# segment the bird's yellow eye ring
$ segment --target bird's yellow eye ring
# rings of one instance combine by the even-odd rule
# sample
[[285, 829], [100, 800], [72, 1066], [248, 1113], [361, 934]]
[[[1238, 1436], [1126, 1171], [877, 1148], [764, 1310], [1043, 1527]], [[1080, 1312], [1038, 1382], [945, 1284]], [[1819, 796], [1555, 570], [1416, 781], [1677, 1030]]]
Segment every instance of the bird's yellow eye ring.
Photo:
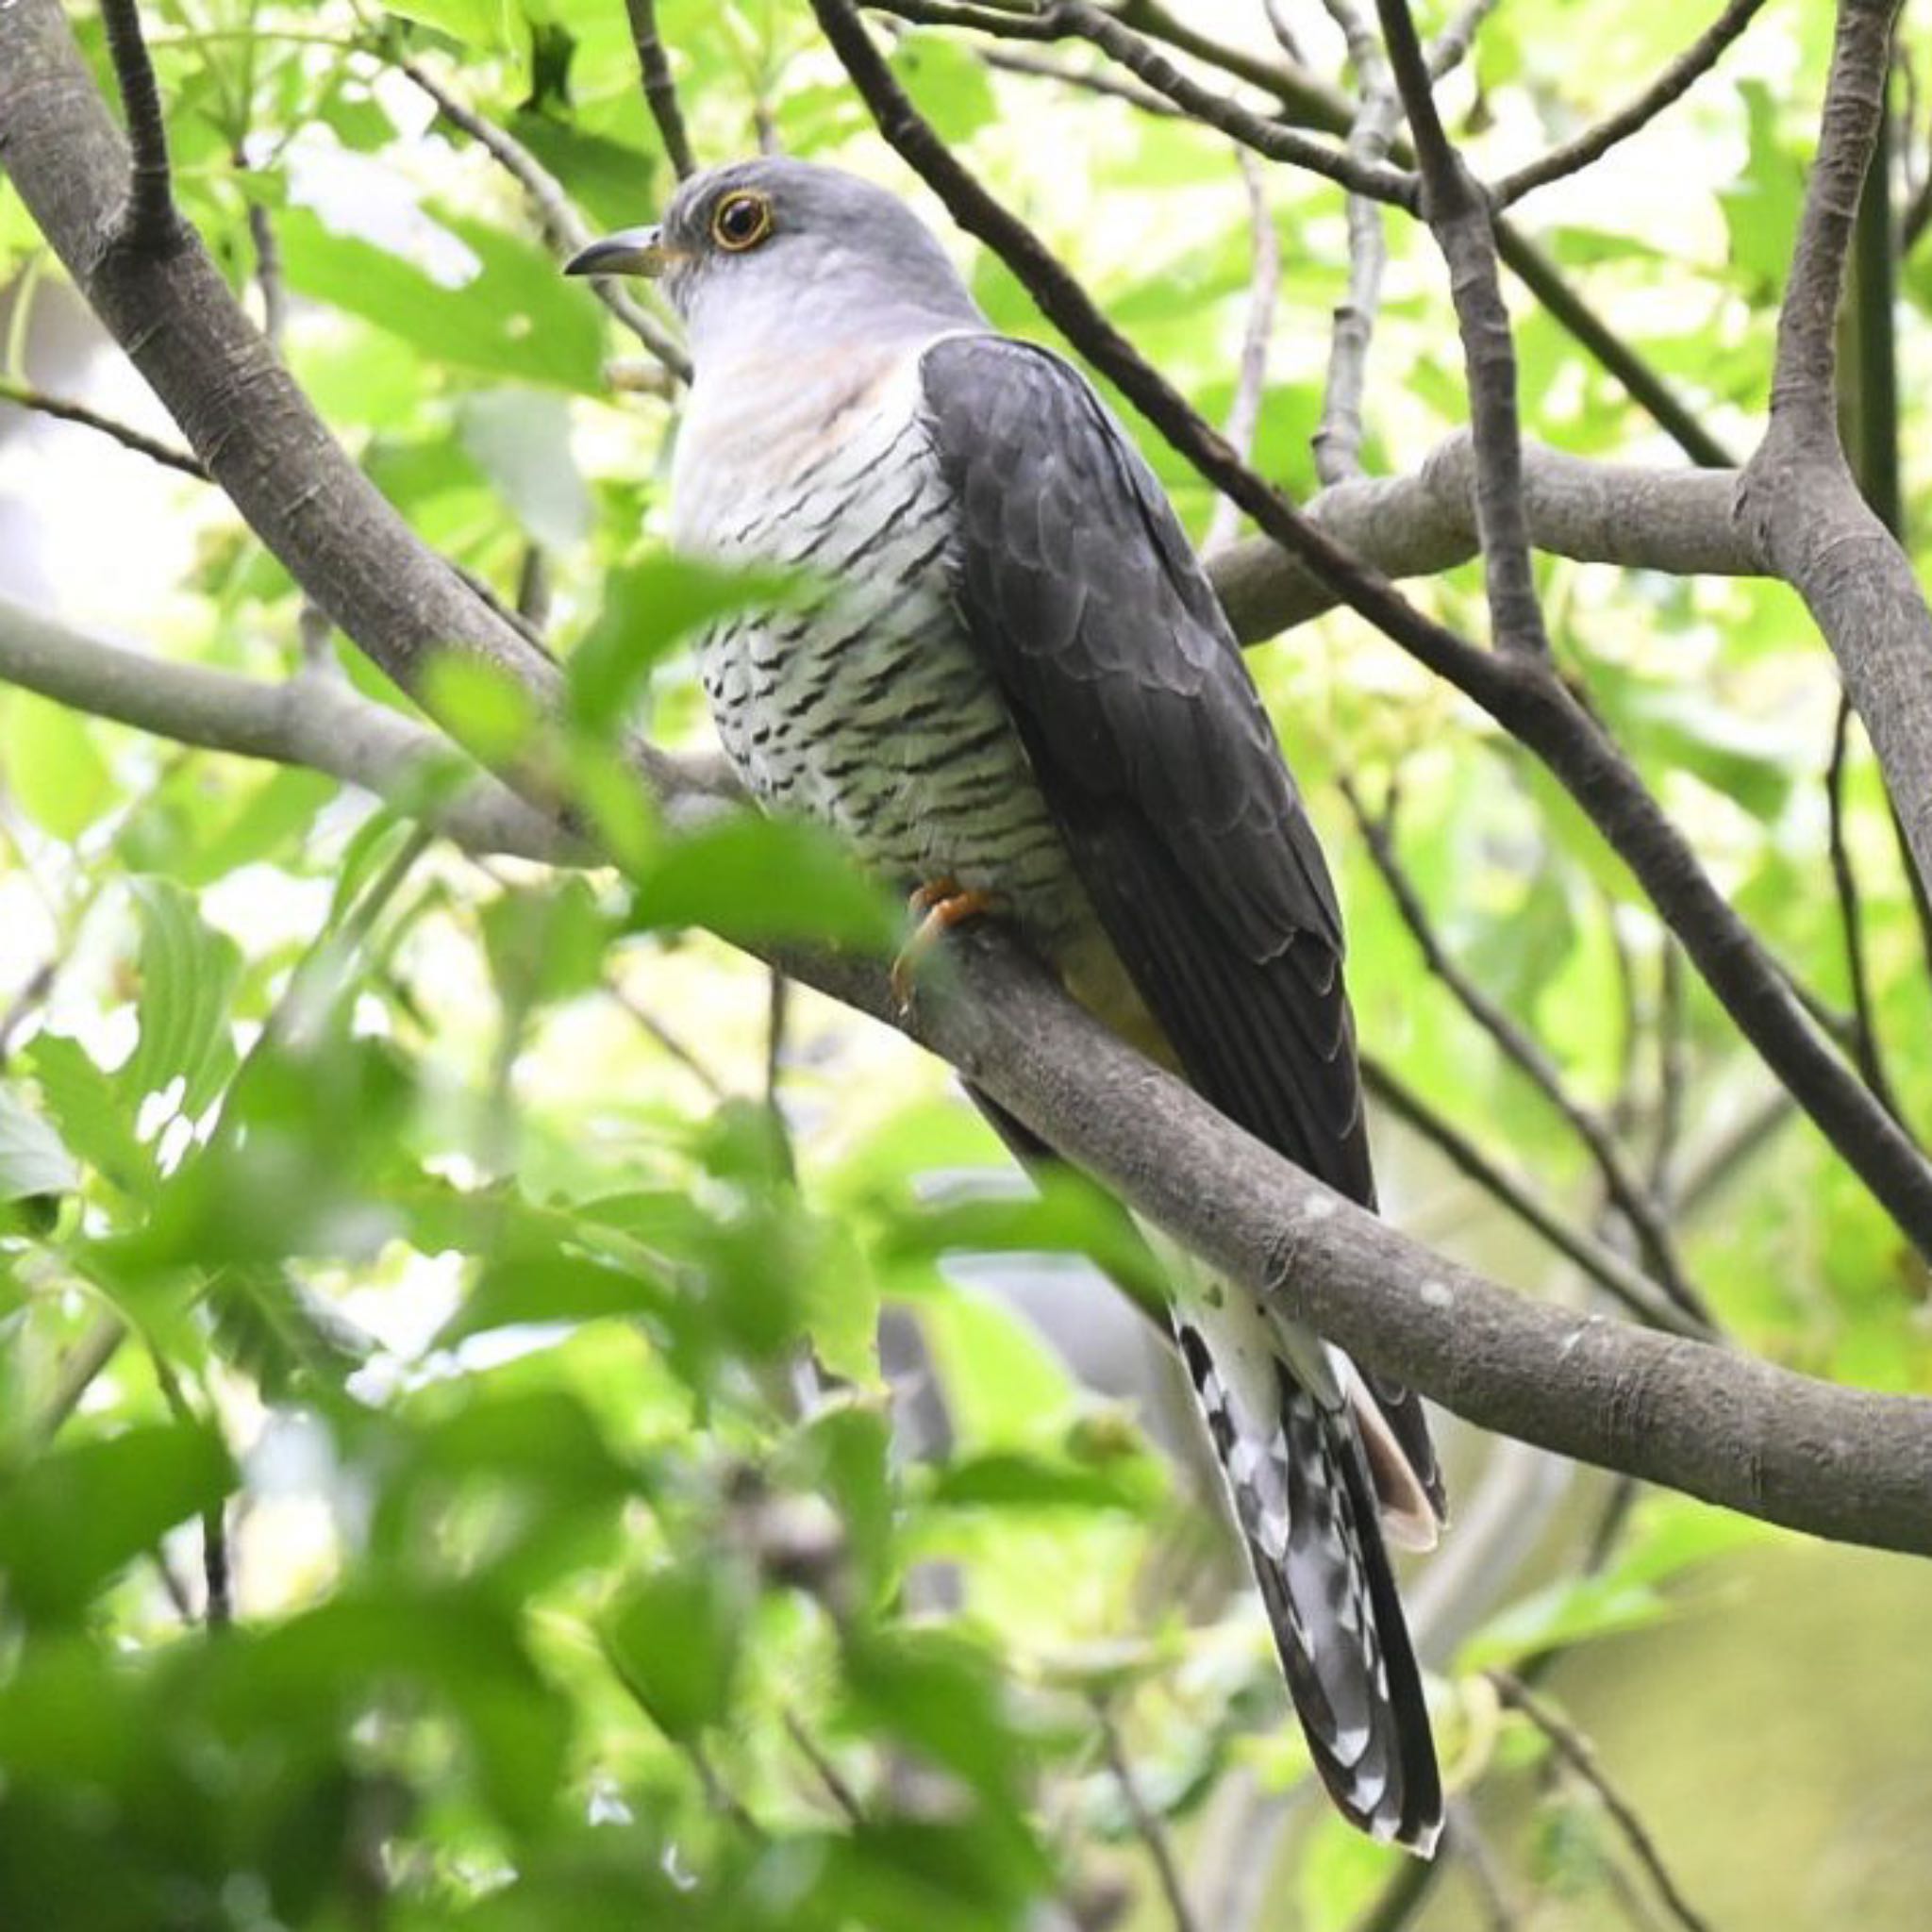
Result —
[[771, 204], [762, 194], [741, 191], [724, 196], [714, 209], [710, 225], [714, 242], [728, 252], [744, 252], [756, 246], [770, 235], [773, 225]]

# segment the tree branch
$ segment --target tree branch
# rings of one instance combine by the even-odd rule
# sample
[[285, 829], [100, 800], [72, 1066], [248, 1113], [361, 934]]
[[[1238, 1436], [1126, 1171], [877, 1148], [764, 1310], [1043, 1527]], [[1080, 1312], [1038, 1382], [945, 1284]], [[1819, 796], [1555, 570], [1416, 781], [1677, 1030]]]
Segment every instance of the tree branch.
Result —
[[1641, 1820], [1604, 1773], [1588, 1740], [1515, 1674], [1494, 1669], [1486, 1674], [1505, 1705], [1523, 1714], [1599, 1796], [1679, 1925], [1687, 1932], [1711, 1932], [1707, 1922], [1688, 1904]]
[[1306, 169], [1375, 201], [1413, 208], [1416, 184], [1413, 175], [1377, 160], [1366, 160], [1250, 110], [1205, 87], [1180, 72], [1155, 46], [1087, 0], [1048, 0], [1040, 15], [1051, 28], [1090, 42], [1191, 116], [1271, 159]]
[[1514, 348], [1486, 197], [1447, 138], [1434, 101], [1431, 75], [1405, 0], [1376, 0], [1391, 65], [1411, 127], [1424, 186], [1422, 211], [1449, 268], [1451, 294], [1464, 350], [1475, 468], [1477, 517], [1493, 641], [1504, 651], [1546, 659], [1551, 650], [1535, 588], [1524, 498]]
[[1720, 16], [1634, 100], [1572, 140], [1495, 181], [1490, 192], [1494, 208], [1507, 208], [1533, 190], [1587, 168], [1619, 143], [1641, 130], [1685, 94], [1741, 34], [1763, 5], [1763, 0], [1730, 0]]
[[[1529, 441], [1524, 446], [1524, 509], [1535, 547], [1567, 558], [1687, 575], [1756, 575], [1764, 572], [1753, 542], [1733, 519], [1736, 471], [1644, 469], [1589, 461]], [[1351, 479], [1328, 488], [1308, 503], [1305, 514], [1352, 555], [1389, 578], [1438, 575], [1477, 555], [1473, 451], [1467, 431], [1449, 437], [1412, 475], [1374, 480]], [[1242, 540], [1208, 559], [1208, 569], [1238, 636], [1253, 643], [1332, 608], [1342, 601], [1324, 580], [1268, 536]]]
[[1351, 779], [1344, 773], [1338, 782], [1372, 858], [1431, 974], [1442, 982], [1469, 1016], [1564, 1121], [1595, 1162], [1607, 1193], [1635, 1231], [1649, 1266], [1665, 1293], [1700, 1326], [1709, 1326], [1708, 1309], [1683, 1274], [1668, 1226], [1604, 1121], [1571, 1095], [1557, 1068], [1535, 1040], [1474, 984], [1441, 942], [1428, 913], [1395, 852], [1391, 812], [1379, 820], [1369, 812]]
[[192, 455], [82, 405], [53, 397], [32, 387], [0, 375], [0, 401], [97, 431], [154, 461], [204, 482], [210, 479], [205, 466]]
[[129, 155], [127, 199], [115, 226], [115, 239], [139, 253], [164, 254], [181, 239], [181, 224], [175, 206], [164, 115], [152, 62], [142, 36], [138, 0], [102, 0], [102, 12], [111, 59], [126, 116]]
[[213, 669], [168, 662], [87, 638], [49, 619], [0, 599], [0, 679], [84, 711], [197, 747], [310, 768], [363, 788], [414, 811], [465, 849], [506, 852], [552, 862], [586, 856], [557, 824], [479, 769], [455, 796], [429, 781], [461, 757], [450, 741], [358, 694], [337, 678], [308, 672], [280, 686]]
[[1549, 767], [1639, 879], [1733, 1020], [1922, 1252], [1932, 1256], [1932, 1165], [1811, 1024], [1781, 974], [1623, 755], [1541, 655], [1482, 651], [1409, 604], [1381, 574], [1366, 569], [1278, 491], [1244, 466], [1164, 376], [1148, 365], [1026, 225], [992, 198], [921, 118], [874, 46], [849, 0], [811, 0], [815, 13], [887, 140], [926, 182], [960, 225], [993, 248], [1046, 314], [1208, 481], [1228, 493], [1254, 520], [1358, 613], [1474, 701]]
[[1846, 461], [1837, 422], [1835, 331], [1863, 181], [1881, 129], [1895, 0], [1841, 0], [1822, 127], [1779, 324], [1769, 429], [1740, 479], [1740, 510], [1772, 567], [1799, 591], [1829, 644], [1879, 761], [1919, 881], [1932, 887], [1932, 619], [1908, 558], [1859, 491]]
[[656, 19], [656, 0], [626, 0], [628, 17], [646, 106], [658, 128], [665, 152], [679, 181], [687, 178], [696, 171], [696, 164]]
[[[1236, 389], [1223, 432], [1243, 462], [1251, 459], [1266, 383], [1268, 358], [1280, 275], [1280, 254], [1262, 172], [1249, 154], [1237, 154], [1248, 204], [1250, 237], [1250, 280], [1247, 313], [1238, 365]], [[1218, 494], [1202, 546], [1206, 553], [1221, 548], [1235, 536], [1240, 515], [1229, 499]]]

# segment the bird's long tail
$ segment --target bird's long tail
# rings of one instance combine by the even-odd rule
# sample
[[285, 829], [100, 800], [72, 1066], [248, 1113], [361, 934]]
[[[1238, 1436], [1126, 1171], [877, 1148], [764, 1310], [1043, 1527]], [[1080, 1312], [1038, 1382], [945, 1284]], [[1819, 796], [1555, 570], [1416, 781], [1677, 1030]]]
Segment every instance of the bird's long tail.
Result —
[[1320, 1776], [1345, 1817], [1374, 1837], [1430, 1856], [1441, 1827], [1441, 1795], [1426, 1706], [1382, 1534], [1382, 1517], [1408, 1542], [1434, 1529], [1433, 1477], [1414, 1474], [1374, 1401], [1342, 1355], [1225, 1288], [1198, 1284], [1175, 1307], [1177, 1336], [1252, 1563], [1288, 1684]]

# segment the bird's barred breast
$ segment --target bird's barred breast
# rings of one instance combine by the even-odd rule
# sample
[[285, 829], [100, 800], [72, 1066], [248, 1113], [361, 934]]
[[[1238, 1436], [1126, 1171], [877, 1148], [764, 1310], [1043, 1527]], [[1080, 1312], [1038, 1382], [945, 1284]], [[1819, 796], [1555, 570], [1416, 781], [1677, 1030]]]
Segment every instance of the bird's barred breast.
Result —
[[676, 454], [675, 534], [680, 549], [724, 560], [795, 567], [809, 586], [803, 608], [724, 621], [700, 642], [700, 669], [724, 750], [753, 792], [772, 808], [813, 817], [837, 828], [868, 865], [899, 888], [943, 878], [996, 895], [1045, 948], [1057, 953], [1097, 924], [1002, 700], [951, 604], [948, 562], [953, 512], [920, 417], [916, 358], [908, 357], [839, 393], [806, 369], [755, 410], [734, 386], [713, 403], [699, 386]]

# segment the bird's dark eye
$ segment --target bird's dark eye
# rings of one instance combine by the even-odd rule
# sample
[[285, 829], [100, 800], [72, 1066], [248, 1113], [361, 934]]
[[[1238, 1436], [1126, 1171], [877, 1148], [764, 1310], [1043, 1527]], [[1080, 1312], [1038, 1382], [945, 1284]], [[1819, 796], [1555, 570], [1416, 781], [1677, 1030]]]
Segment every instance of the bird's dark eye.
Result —
[[755, 246], [766, 238], [772, 227], [771, 206], [764, 196], [749, 192], [730, 193], [721, 200], [713, 213], [711, 225], [713, 238], [719, 246], [730, 252], [742, 252]]

